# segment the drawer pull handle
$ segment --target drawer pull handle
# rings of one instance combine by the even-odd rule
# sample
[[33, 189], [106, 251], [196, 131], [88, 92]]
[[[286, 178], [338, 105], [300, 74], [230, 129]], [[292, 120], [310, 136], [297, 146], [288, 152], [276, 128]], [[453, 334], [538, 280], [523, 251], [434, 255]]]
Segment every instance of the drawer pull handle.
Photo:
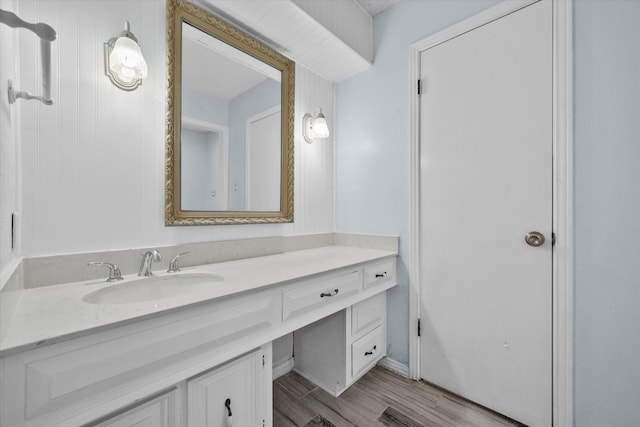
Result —
[[339, 289], [336, 289], [332, 292], [324, 292], [320, 294], [321, 299], [322, 298], [327, 297], [331, 297], [336, 295], [339, 293]]
[[387, 272], [382, 272], [384, 273], [376, 273], [375, 276], [376, 278], [380, 278], [385, 277], [387, 276]]
[[227, 410], [227, 423], [226, 427], [232, 427], [233, 422], [232, 419], [231, 402], [230, 398], [227, 398], [224, 405]]
[[369, 351], [367, 351], [363, 354], [366, 356], [372, 355], [376, 352], [377, 348], [378, 347], [374, 345], [372, 349]]

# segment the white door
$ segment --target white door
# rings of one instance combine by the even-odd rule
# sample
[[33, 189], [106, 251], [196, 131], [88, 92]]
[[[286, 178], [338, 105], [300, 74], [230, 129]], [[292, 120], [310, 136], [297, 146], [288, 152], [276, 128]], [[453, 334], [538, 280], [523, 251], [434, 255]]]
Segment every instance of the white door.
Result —
[[278, 106], [248, 119], [247, 126], [247, 210], [256, 211], [280, 211], [280, 197], [281, 183], [280, 179], [281, 165], [281, 115], [280, 106]]
[[[550, 1], [541, 1], [428, 49], [421, 54], [420, 73], [423, 90], [420, 96], [420, 258], [421, 304], [420, 374], [422, 378], [531, 426], [550, 426], [552, 411], [552, 248], [552, 18]], [[541, 232], [547, 239], [541, 246], [530, 246], [524, 238], [531, 231]]]

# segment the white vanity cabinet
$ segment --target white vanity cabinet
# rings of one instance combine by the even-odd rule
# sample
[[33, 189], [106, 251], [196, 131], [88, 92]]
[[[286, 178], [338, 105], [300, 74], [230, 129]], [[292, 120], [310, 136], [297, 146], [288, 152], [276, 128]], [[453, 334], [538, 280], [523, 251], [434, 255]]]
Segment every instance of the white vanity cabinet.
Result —
[[189, 427], [209, 426], [232, 427], [259, 427], [271, 424], [271, 366], [267, 367], [264, 355], [258, 350], [241, 357], [187, 381], [187, 422]]
[[[257, 348], [261, 347], [271, 373], [271, 331], [279, 326], [281, 313], [279, 295], [272, 289], [217, 301], [130, 324], [2, 358], [0, 364], [0, 427], [75, 427], [93, 422], [109, 414], [119, 413], [124, 408], [183, 382]], [[270, 393], [270, 386], [260, 392]], [[176, 427], [183, 424], [169, 424]]]
[[[295, 364], [294, 370], [331, 394], [338, 396], [386, 355], [386, 294], [382, 292], [368, 298], [298, 330], [294, 334]], [[395, 281], [395, 261], [384, 262], [365, 266], [363, 287], [373, 289]]]
[[272, 384], [271, 366], [267, 364], [270, 353], [270, 345], [253, 350], [249, 353], [179, 383], [168, 391], [163, 392], [83, 425], [82, 427], [199, 427], [207, 426], [236, 427], [263, 427], [270, 426], [272, 417], [271, 408]]
[[[294, 331], [295, 359], [297, 368], [322, 387], [339, 394], [376, 363], [386, 352], [386, 290], [396, 285], [395, 254], [364, 251], [358, 262], [342, 263], [339, 268], [327, 268], [335, 259], [359, 253], [357, 249], [330, 248], [300, 255], [283, 255], [280, 269], [289, 268], [292, 276], [280, 274], [281, 280], [259, 285], [260, 276], [268, 275], [275, 258], [261, 259], [247, 260], [233, 285], [242, 286], [250, 279], [256, 283], [249, 290], [233, 291], [215, 298], [150, 314], [142, 314], [74, 335], [51, 339], [24, 350], [13, 349], [0, 357], [0, 427], [156, 426], [193, 427], [228, 425], [228, 410], [225, 404], [228, 398], [234, 427], [269, 427], [272, 423], [272, 378], [271, 341]], [[314, 274], [301, 275], [297, 271], [307, 271], [315, 263], [320, 266]], [[105, 305], [103, 311], [125, 311], [122, 307]], [[320, 254], [316, 262], [310, 254]], [[132, 305], [133, 312], [142, 305]]]

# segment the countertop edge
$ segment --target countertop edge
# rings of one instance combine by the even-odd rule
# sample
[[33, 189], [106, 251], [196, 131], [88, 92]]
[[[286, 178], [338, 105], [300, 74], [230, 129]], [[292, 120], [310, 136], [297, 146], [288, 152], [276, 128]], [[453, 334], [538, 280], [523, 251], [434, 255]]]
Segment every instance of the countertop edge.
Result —
[[[52, 336], [6, 347], [0, 342], [0, 359], [9, 356], [75, 339], [85, 336], [152, 319], [209, 304], [231, 296], [239, 296], [272, 288], [285, 285], [294, 281], [311, 279], [316, 276], [337, 271], [351, 267], [398, 256], [397, 251], [392, 251], [364, 248], [358, 248], [334, 245], [285, 253], [205, 265], [196, 268], [205, 268], [209, 266], [214, 266], [218, 267], [231, 265], [240, 262], [244, 263], [259, 262], [267, 258], [282, 258], [300, 253], [311, 251], [326, 251], [339, 248], [347, 248], [351, 251], [357, 251], [368, 252], [364, 259], [353, 262], [348, 262], [328, 268], [319, 268], [314, 271], [303, 274], [291, 274], [285, 279], [274, 281], [267, 281], [263, 284], [234, 292], [230, 292], [213, 297], [195, 301], [142, 314], [134, 314], [130, 317], [116, 320], [111, 322], [65, 333], [56, 334]], [[13, 318], [11, 324], [7, 327], [7, 331], [11, 330], [14, 322]], [[2, 340], [6, 340], [4, 335]]]

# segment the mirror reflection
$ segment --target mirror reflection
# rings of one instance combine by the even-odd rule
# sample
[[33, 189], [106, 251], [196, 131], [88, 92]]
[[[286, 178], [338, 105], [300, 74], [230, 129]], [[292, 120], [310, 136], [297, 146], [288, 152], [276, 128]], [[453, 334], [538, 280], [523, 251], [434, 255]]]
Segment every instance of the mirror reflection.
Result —
[[273, 50], [192, 4], [179, 0], [169, 0], [168, 5], [168, 35], [169, 73], [167, 159], [166, 224], [171, 225], [291, 222], [293, 218], [293, 104], [294, 63]]
[[207, 211], [277, 211], [280, 205], [281, 77], [280, 71], [183, 22], [182, 27], [182, 60], [183, 64], [182, 83], [181, 188], [182, 195], [181, 206], [182, 210]]

